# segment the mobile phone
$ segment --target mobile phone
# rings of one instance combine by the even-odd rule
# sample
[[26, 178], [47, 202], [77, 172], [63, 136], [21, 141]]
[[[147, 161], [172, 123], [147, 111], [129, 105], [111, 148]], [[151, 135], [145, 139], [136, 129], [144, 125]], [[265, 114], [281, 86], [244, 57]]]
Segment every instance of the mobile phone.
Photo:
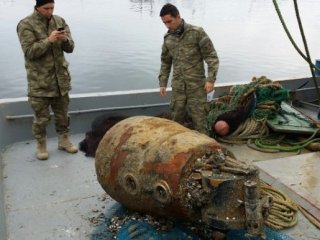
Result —
[[63, 31], [64, 29], [64, 27], [60, 27], [59, 26], [58, 31]]

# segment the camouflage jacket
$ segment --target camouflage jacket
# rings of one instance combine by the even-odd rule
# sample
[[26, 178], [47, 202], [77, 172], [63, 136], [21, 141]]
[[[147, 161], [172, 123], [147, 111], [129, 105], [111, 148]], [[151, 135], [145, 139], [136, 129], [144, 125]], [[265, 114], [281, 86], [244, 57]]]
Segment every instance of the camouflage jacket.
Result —
[[[184, 27], [184, 31], [180, 37], [176, 37], [175, 35], [168, 33], [164, 36], [164, 42], [162, 46], [161, 61], [161, 67], [159, 77], [159, 83], [160, 87], [165, 87], [167, 86], [172, 64], [173, 66], [172, 87], [176, 89], [182, 90], [186, 88], [191, 89], [199, 88], [204, 86], [205, 81], [215, 82], [219, 64], [218, 57], [211, 40], [202, 28], [185, 23]], [[208, 64], [208, 77], [206, 78], [205, 74], [204, 61]]]
[[[70, 30], [64, 19], [54, 14], [50, 20], [49, 20], [35, 10], [33, 13], [20, 21], [17, 27], [17, 31], [18, 35], [24, 55], [25, 61], [25, 67], [27, 72], [28, 86], [28, 96], [43, 97], [54, 97], [67, 94], [71, 90], [70, 79], [71, 81], [68, 65], [69, 65], [64, 56], [64, 52], [70, 53], [73, 52], [74, 46], [74, 42], [71, 36]], [[50, 43], [48, 38], [51, 32], [58, 29], [63, 26], [68, 35], [68, 40], [64, 42], [60, 41], [54, 43]]]

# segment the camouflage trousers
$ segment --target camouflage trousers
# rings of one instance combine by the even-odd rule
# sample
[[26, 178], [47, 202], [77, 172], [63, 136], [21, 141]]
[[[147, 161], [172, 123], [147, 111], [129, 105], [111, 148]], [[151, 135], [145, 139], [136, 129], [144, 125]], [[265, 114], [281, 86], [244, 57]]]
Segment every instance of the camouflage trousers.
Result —
[[34, 117], [32, 127], [32, 133], [36, 140], [46, 136], [46, 128], [49, 123], [51, 118], [50, 113], [50, 106], [54, 116], [56, 133], [60, 134], [69, 133], [69, 118], [68, 113], [69, 99], [69, 95], [57, 97], [34, 97], [30, 96], [28, 100], [34, 113]]
[[200, 88], [189, 90], [188, 89], [180, 90], [172, 89], [171, 98], [171, 105], [170, 103], [172, 121], [173, 120], [180, 123], [184, 121], [187, 113], [191, 117], [194, 128], [201, 133], [208, 134], [206, 120], [206, 114], [207, 114], [206, 110], [207, 94], [203, 87], [198, 87]]

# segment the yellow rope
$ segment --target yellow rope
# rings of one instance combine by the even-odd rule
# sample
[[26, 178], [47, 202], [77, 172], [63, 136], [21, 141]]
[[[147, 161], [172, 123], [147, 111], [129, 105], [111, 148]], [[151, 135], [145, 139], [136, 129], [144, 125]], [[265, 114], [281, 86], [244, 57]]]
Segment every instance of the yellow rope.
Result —
[[263, 193], [273, 198], [273, 204], [269, 212], [269, 215], [265, 223], [267, 226], [273, 229], [279, 230], [292, 227], [297, 224], [297, 214], [298, 208], [297, 204], [296, 204], [284, 194], [263, 182], [261, 182], [261, 189]]
[[227, 136], [223, 137], [218, 137], [217, 140], [221, 142], [233, 144], [238, 144], [245, 143], [250, 139], [256, 139], [269, 133], [267, 125], [265, 120], [256, 120], [252, 118], [248, 118], [248, 119], [239, 125], [239, 126], [234, 132]]
[[292, 227], [297, 224], [298, 219], [297, 218], [297, 211], [299, 210], [313, 225], [320, 229], [320, 223], [317, 219], [304, 209], [300, 206], [293, 202], [293, 201], [280, 191], [273, 188], [273, 187], [262, 181], [261, 182], [261, 187], [262, 193], [272, 197], [273, 199], [273, 204], [269, 211], [269, 215], [266, 219], [265, 224], [272, 229], [279, 230]]

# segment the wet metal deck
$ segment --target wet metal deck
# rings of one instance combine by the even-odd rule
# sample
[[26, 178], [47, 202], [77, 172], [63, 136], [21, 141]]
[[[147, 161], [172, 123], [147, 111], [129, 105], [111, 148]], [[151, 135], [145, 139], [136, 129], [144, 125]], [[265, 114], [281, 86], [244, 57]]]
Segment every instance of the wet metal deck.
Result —
[[[79, 240], [86, 239], [92, 239], [92, 237], [97, 231], [96, 226], [91, 220], [97, 217], [100, 213], [108, 210], [114, 203], [105, 193], [100, 186], [96, 179], [94, 164], [94, 159], [85, 157], [81, 151], [76, 154], [70, 154], [57, 150], [57, 139], [53, 138], [49, 140], [48, 147], [50, 158], [46, 161], [42, 161], [36, 160], [35, 153], [35, 141], [18, 143], [13, 145], [5, 152], [3, 157], [4, 165], [4, 189], [5, 207], [8, 239], [13, 240], [40, 240], [75, 239]], [[77, 143], [82, 140], [84, 135], [73, 135], [73, 142]]]

